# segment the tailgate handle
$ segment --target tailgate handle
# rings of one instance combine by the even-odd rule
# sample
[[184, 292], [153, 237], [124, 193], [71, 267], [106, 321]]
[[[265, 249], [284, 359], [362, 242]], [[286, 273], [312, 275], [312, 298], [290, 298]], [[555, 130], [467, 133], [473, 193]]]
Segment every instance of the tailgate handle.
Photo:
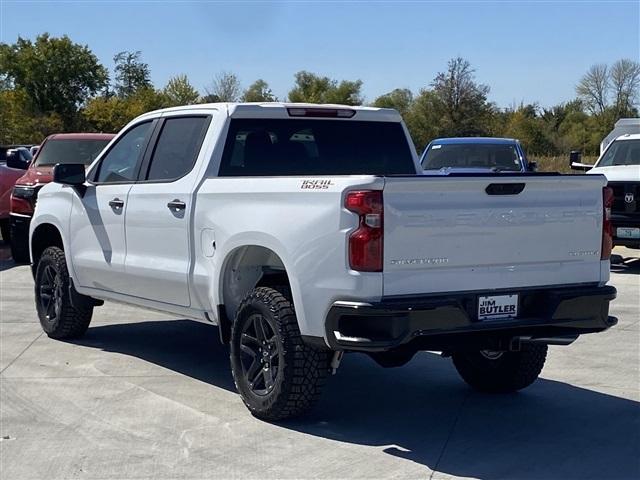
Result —
[[516, 195], [520, 193], [524, 190], [526, 183], [492, 183], [487, 186], [485, 190], [488, 195]]

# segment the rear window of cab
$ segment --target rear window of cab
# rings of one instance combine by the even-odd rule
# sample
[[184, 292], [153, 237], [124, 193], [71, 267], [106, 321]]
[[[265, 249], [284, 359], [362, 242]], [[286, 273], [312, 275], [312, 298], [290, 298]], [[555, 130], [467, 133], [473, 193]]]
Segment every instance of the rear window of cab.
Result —
[[334, 121], [311, 119], [232, 119], [219, 172], [219, 176], [247, 176], [346, 175], [391, 175], [416, 173], [412, 155], [407, 138], [401, 124], [397, 122], [383, 122], [343, 120]]

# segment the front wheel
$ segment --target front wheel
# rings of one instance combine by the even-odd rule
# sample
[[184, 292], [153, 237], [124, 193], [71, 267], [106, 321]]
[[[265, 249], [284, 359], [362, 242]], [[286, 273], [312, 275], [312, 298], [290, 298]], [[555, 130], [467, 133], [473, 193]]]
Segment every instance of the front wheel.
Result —
[[232, 327], [230, 356], [232, 371], [236, 387], [243, 401], [253, 415], [259, 418], [272, 421], [293, 417], [308, 411], [318, 399], [330, 368], [329, 351], [306, 345], [302, 340], [292, 303], [276, 290], [264, 286], [255, 289], [246, 296], [239, 307]]
[[36, 308], [42, 328], [49, 337], [59, 339], [80, 337], [85, 333], [90, 323], [94, 307], [88, 303], [81, 305], [72, 305], [70, 279], [67, 268], [64, 251], [57, 247], [47, 247], [41, 256], [37, 267], [35, 279], [35, 292]]
[[521, 350], [513, 352], [505, 351], [463, 351], [453, 353], [452, 357], [454, 365], [461, 376], [470, 386], [479, 391], [491, 393], [505, 393], [514, 392], [530, 385], [537, 379], [545, 363], [548, 347], [540, 344], [523, 345]]

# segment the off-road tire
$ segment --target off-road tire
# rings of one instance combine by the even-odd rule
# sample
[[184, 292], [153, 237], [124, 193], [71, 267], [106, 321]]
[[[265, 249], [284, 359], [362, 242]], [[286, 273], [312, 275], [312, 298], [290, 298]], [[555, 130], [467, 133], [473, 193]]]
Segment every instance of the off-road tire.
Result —
[[[318, 400], [330, 370], [330, 351], [305, 344], [302, 340], [293, 306], [291, 302], [277, 290], [267, 287], [258, 287], [246, 295], [238, 309], [232, 326], [230, 352], [231, 367], [236, 387], [243, 401], [255, 417], [270, 421], [275, 421], [298, 416], [308, 411]], [[248, 376], [252, 369], [253, 361], [257, 361], [259, 354], [255, 356], [247, 354], [247, 344], [245, 339], [256, 320], [263, 318], [267, 323], [266, 327], [271, 334], [271, 342], [278, 351], [270, 353], [278, 366], [265, 365], [267, 371], [271, 368], [277, 371], [269, 389], [266, 385], [266, 377], [263, 377], [264, 393], [259, 394], [253, 389], [260, 380], [249, 381]], [[247, 362], [252, 364], [246, 369]]]
[[[37, 267], [35, 279], [35, 290], [36, 308], [42, 328], [50, 338], [59, 339], [65, 339], [78, 338], [86, 332], [92, 318], [93, 306], [90, 301], [78, 301], [86, 297], [74, 292], [75, 296], [78, 300], [74, 306], [71, 299], [70, 282], [64, 251], [57, 247], [47, 247], [41, 256]], [[47, 295], [51, 295], [52, 306], [48, 308]], [[52, 289], [47, 285], [52, 281], [54, 285]]]
[[453, 363], [461, 376], [471, 387], [479, 391], [490, 393], [508, 393], [517, 391], [531, 385], [538, 377], [545, 363], [548, 347], [542, 344], [523, 345], [521, 351], [504, 352], [496, 359], [488, 358], [478, 351], [466, 351], [456, 352], [452, 354]]

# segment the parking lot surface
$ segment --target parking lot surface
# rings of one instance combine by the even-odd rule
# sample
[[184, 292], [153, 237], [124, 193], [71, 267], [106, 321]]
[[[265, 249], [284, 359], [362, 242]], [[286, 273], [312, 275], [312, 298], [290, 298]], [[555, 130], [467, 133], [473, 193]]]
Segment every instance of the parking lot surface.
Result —
[[[203, 324], [115, 304], [98, 307], [86, 337], [72, 342], [53, 341], [41, 332], [33, 303], [33, 283], [29, 268], [0, 259], [0, 479], [94, 479], [315, 478], [549, 478], [640, 479], [640, 259], [630, 259], [613, 270], [611, 282], [619, 291], [611, 312], [620, 322], [608, 332], [583, 336], [570, 347], [552, 347], [540, 379], [531, 387], [515, 395], [497, 396], [473, 393], [459, 378], [450, 361], [428, 351], [417, 355], [406, 367], [382, 370], [364, 355], [348, 354], [325, 390], [321, 402], [309, 417], [275, 425], [251, 417], [235, 392], [229, 366], [227, 348], [219, 345], [217, 329]], [[617, 253], [636, 255], [632, 250]]]

